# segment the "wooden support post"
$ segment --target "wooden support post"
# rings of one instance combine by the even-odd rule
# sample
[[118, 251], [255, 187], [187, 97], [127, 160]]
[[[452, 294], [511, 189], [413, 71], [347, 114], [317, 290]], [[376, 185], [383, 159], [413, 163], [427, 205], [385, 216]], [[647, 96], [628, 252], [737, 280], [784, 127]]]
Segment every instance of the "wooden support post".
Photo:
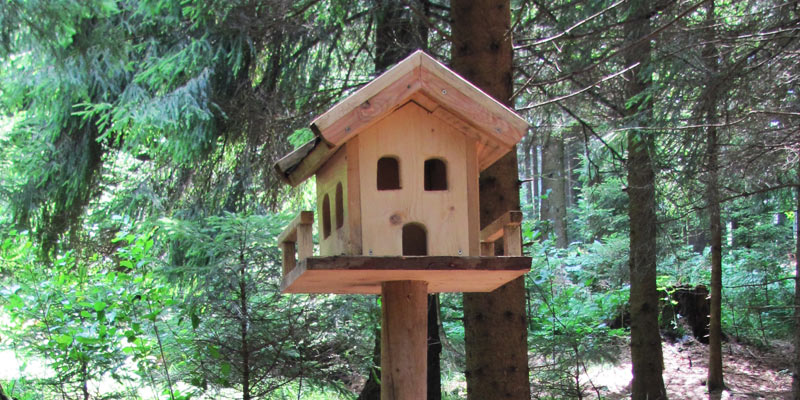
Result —
[[280, 244], [282, 253], [282, 268], [284, 277], [290, 271], [295, 268], [296, 264], [295, 253], [295, 242], [286, 241]]
[[[277, 237], [282, 251], [282, 265], [283, 275], [285, 276], [296, 267], [297, 261], [301, 261], [313, 255], [313, 237], [312, 232], [313, 216], [313, 212], [307, 211], [301, 211], [299, 215], [289, 223], [288, 227]], [[297, 259], [295, 259], [295, 253], [297, 250]]]
[[415, 400], [426, 399], [427, 393], [427, 281], [390, 281], [382, 283], [381, 373], [381, 400]]
[[493, 242], [481, 242], [480, 245], [480, 255], [486, 257], [490, 257], [495, 256], [494, 251], [495, 253], [495, 243]]
[[522, 256], [522, 242], [520, 224], [510, 224], [504, 226], [503, 232], [504, 244], [504, 256]]
[[307, 258], [312, 256], [313, 252], [313, 243], [312, 224], [299, 224], [297, 227], [297, 254], [298, 260], [303, 260]]

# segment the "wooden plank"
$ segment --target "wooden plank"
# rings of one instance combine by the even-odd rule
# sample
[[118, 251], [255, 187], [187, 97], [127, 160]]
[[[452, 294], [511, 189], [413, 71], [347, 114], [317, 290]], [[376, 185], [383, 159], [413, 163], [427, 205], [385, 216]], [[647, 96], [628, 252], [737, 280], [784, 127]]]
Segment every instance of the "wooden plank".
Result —
[[509, 151], [502, 148], [489, 146], [486, 146], [480, 154], [479, 159], [479, 165], [481, 171], [485, 170], [505, 155]]
[[466, 255], [473, 256], [478, 256], [482, 255], [480, 247], [480, 225], [479, 202], [479, 168], [477, 162], [477, 153], [475, 140], [465, 136], [466, 164], [466, 175], [467, 183], [466, 187], [468, 222], [468, 229], [469, 251]]
[[347, 205], [349, 193], [345, 189], [349, 186], [346, 155], [347, 151], [346, 145], [340, 146], [336, 152], [316, 173], [317, 214], [320, 218], [318, 225], [318, 232], [323, 232], [323, 219], [322, 204], [324, 196], [328, 194], [330, 209], [330, 234], [327, 238], [320, 234], [319, 239], [319, 250], [321, 256], [348, 254], [349, 230], [349, 223], [337, 228], [336, 221], [337, 215], [336, 196], [337, 186], [341, 183], [343, 191], [343, 221], [347, 220], [350, 211]]
[[347, 201], [349, 232], [349, 248], [348, 253], [352, 255], [362, 255], [361, 204], [359, 161], [359, 137], [357, 136], [348, 141], [346, 145], [347, 171]]
[[[424, 68], [419, 71], [423, 92], [441, 105], [449, 110], [459, 117], [477, 126], [484, 135], [488, 135], [508, 147], [515, 145], [524, 135], [527, 131], [527, 122], [523, 128], [515, 122], [521, 118], [503, 106], [502, 116], [498, 114], [498, 109], [486, 107], [485, 102], [479, 101], [484, 98], [492, 99], [485, 94], [482, 98], [466, 94], [448, 82]], [[507, 112], [512, 114], [514, 120], [507, 118]]]
[[518, 277], [523, 275], [530, 270], [531, 257], [461, 257], [441, 256], [395, 257], [338, 256], [336, 257], [312, 257], [298, 262], [296, 267], [284, 276], [282, 287], [283, 293], [328, 293], [351, 294], [380, 294], [380, 282], [404, 280], [419, 280], [428, 282], [429, 292], [433, 293], [446, 292], [490, 292]]
[[508, 225], [519, 225], [522, 220], [522, 213], [519, 211], [508, 211], [481, 230], [481, 242], [494, 242], [503, 236], [504, 228]]
[[298, 185], [315, 173], [318, 168], [334, 154], [336, 149], [331, 147], [319, 138], [315, 138], [305, 144], [296, 150], [290, 153], [277, 162], [274, 166], [276, 172], [280, 179], [294, 187]]
[[432, 113], [436, 110], [440, 108], [439, 104], [421, 92], [416, 92], [411, 96], [410, 101], [413, 101], [421, 107]]
[[321, 131], [328, 130], [336, 122], [354, 110], [362, 106], [364, 102], [371, 99], [397, 80], [411, 72], [418, 69], [422, 52], [415, 52], [405, 59], [351, 95], [342, 100], [326, 112], [314, 120], [311, 125], [316, 127]]
[[394, 281], [382, 283], [381, 360], [381, 400], [413, 400], [426, 399], [427, 393], [427, 283], [423, 281]]
[[481, 256], [488, 256], [486, 257], [494, 256], [495, 250], [495, 242], [481, 242], [480, 244], [481, 252]]
[[519, 224], [509, 224], [505, 226], [503, 235], [504, 253], [505, 256], [522, 256], [522, 247], [521, 228]]
[[452, 126], [465, 135], [480, 142], [493, 147], [504, 147], [506, 152], [512, 148], [503, 143], [494, 139], [494, 138], [485, 134], [481, 130], [462, 118], [457, 116], [443, 107], [437, 107], [431, 114], [436, 117]]
[[482, 107], [496, 115], [512, 127], [515, 132], [519, 135], [515, 141], [519, 141], [526, 132], [529, 126], [526, 120], [521, 117], [514, 111], [504, 105], [465, 79], [455, 72], [431, 57], [423, 53], [420, 58], [420, 65], [422, 70], [429, 72], [470, 98]]
[[[429, 255], [468, 255], [470, 250], [467, 193], [468, 176], [466, 156], [470, 152], [463, 135], [441, 120], [431, 117], [429, 113], [415, 103], [408, 103], [359, 135], [359, 154], [361, 194], [362, 244], [363, 254], [379, 256], [402, 255], [402, 229], [405, 224], [414, 222], [423, 224], [427, 231]], [[377, 162], [383, 156], [395, 157], [399, 161], [401, 189], [393, 190], [377, 190]], [[424, 191], [424, 163], [429, 158], [443, 159], [447, 166], [448, 190]]]
[[302, 260], [311, 257], [313, 254], [313, 239], [312, 226], [311, 222], [306, 224], [299, 224], [297, 227], [297, 239], [296, 243], [297, 249], [297, 256], [299, 260]]
[[295, 243], [290, 241], [285, 242], [281, 242], [280, 245], [282, 253], [282, 266], [283, 276], [286, 276], [291, 270], [295, 268], [296, 264], [295, 253]]
[[297, 242], [297, 227], [302, 224], [313, 224], [313, 212], [309, 211], [301, 211], [289, 224], [284, 230], [278, 237], [278, 243], [291, 242]]
[[315, 121], [314, 126], [318, 129], [324, 140], [334, 146], [339, 146], [351, 138], [407, 102], [415, 92], [420, 89], [419, 71], [416, 67], [397, 79], [377, 93], [370, 97], [364, 97], [362, 93], [357, 92], [345, 101], [353, 100], [359, 102], [358, 106], [353, 108], [348, 112], [341, 115], [335, 120], [330, 120], [329, 126], [323, 126]]

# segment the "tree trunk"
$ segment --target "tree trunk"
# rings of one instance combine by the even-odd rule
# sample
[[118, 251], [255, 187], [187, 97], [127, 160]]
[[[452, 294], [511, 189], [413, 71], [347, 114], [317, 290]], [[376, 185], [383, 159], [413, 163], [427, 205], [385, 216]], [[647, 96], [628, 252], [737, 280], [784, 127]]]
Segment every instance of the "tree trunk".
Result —
[[358, 400], [379, 400], [381, 395], [380, 388], [381, 372], [379, 367], [381, 364], [381, 329], [375, 329], [375, 342], [373, 350], [373, 356], [372, 360], [373, 364], [370, 368], [369, 376], [357, 399]]
[[242, 400], [251, 400], [250, 378], [251, 368], [250, 363], [249, 334], [248, 327], [250, 323], [249, 319], [247, 286], [246, 275], [246, 265], [244, 262], [244, 253], [239, 255], [241, 261], [239, 286], [240, 292], [240, 303], [239, 305], [241, 314], [240, 327], [240, 349], [242, 361], [241, 379], [242, 385]]
[[376, 0], [376, 32], [375, 43], [376, 49], [375, 68], [376, 72], [382, 72], [392, 65], [400, 61], [417, 49], [427, 49], [428, 26], [416, 16], [405, 4], [409, 3], [426, 13], [428, 12], [428, 1], [423, 0], [419, 1], [402, 2], [390, 0]]
[[526, 188], [525, 193], [525, 202], [530, 208], [530, 213], [526, 216], [530, 219], [535, 212], [533, 188], [536, 181], [534, 169], [532, 162], [532, 153], [535, 148], [535, 141], [533, 135], [528, 135], [523, 138], [522, 146], [523, 164], [522, 162], [524, 168], [523, 175], [527, 180], [525, 183]]
[[[519, 278], [490, 293], [464, 293], [464, 305], [467, 399], [530, 399], [525, 312], [524, 278]], [[502, 103], [508, 105], [512, 90], [512, 51], [510, 33], [510, 1], [468, 0], [453, 0], [451, 4], [452, 30], [452, 65], [455, 71]], [[519, 186], [516, 150], [512, 150], [480, 175], [480, 226], [485, 226], [507, 211], [519, 209]]]
[[531, 183], [532, 187], [533, 205], [533, 219], [540, 219], [540, 195], [539, 191], [540, 187], [539, 149], [539, 144], [538, 135], [535, 131], [531, 133], [532, 144], [531, 153], [532, 160], [531, 163], [532, 179]]
[[708, 72], [706, 81], [708, 85], [702, 111], [705, 115], [707, 128], [707, 155], [708, 165], [707, 200], [709, 216], [709, 224], [711, 252], [710, 312], [709, 335], [709, 359], [707, 385], [709, 392], [719, 391], [724, 388], [722, 364], [721, 331], [721, 298], [722, 276], [722, 235], [721, 216], [719, 198], [719, 183], [718, 158], [719, 150], [716, 113], [718, 93], [717, 82], [717, 56], [714, 44], [715, 36], [713, 32], [715, 23], [714, 10], [714, 0], [710, 0], [706, 5], [706, 43], [703, 50], [703, 58], [706, 63]]
[[552, 132], [545, 138], [543, 145], [542, 160], [542, 190], [546, 197], [542, 201], [542, 219], [550, 220], [550, 231], [555, 235], [557, 248], [567, 248], [568, 242], [566, 227], [566, 211], [567, 197], [566, 192], [564, 139], [561, 133], [556, 134]]
[[[662, 375], [663, 359], [658, 320], [659, 305], [656, 284], [656, 242], [655, 177], [651, 155], [654, 148], [654, 139], [649, 131], [630, 128], [627, 135], [628, 155], [627, 161], [630, 233], [630, 255], [629, 259], [630, 273], [631, 351], [633, 379], [632, 384], [632, 399], [667, 399]], [[649, 40], [640, 40], [650, 32], [650, 13], [648, 0], [635, 0], [630, 3], [627, 21], [624, 26], [625, 40], [630, 47], [624, 57], [627, 66], [639, 63], [638, 67], [626, 74], [625, 92], [627, 124], [632, 127], [647, 126], [652, 122], [652, 99], [646, 93], [651, 81], [650, 57], [651, 49]]]
[[[793, 374], [792, 378], [792, 391], [794, 400], [800, 400], [800, 185], [797, 188], [797, 207], [795, 217], [795, 222], [797, 225], [797, 229], [795, 263], [795, 278], [794, 319], [795, 326], [794, 337], [794, 345], [795, 349]], [[798, 161], [797, 170], [797, 180], [800, 184], [800, 161]]]
[[438, 318], [439, 312], [439, 303], [438, 295], [428, 295], [427, 336], [427, 400], [441, 400], [441, 370], [440, 359], [442, 348], [439, 332], [439, 322]]
[[707, 198], [709, 209], [711, 245], [711, 278], [709, 338], [709, 354], [708, 377], [707, 383], [709, 392], [724, 389], [722, 365], [721, 332], [721, 299], [722, 277], [722, 234], [718, 184], [718, 154], [717, 131], [712, 125], [708, 130], [709, 181], [707, 191]]
[[567, 138], [565, 138], [565, 163], [566, 167], [565, 184], [566, 198], [567, 200], [566, 207], [573, 207], [577, 205], [579, 200], [581, 190], [580, 179], [580, 163], [581, 159], [580, 155], [584, 147], [584, 138], [582, 134], [582, 127], [579, 125], [575, 125], [570, 130]]

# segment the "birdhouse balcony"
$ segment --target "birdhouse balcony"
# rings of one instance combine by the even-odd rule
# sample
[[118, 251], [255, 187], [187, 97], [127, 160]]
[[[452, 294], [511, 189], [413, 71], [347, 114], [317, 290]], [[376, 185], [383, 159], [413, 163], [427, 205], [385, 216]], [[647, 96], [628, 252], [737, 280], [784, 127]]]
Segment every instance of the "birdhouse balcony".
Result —
[[[521, 244], [520, 223], [523, 215], [518, 211], [507, 212], [480, 232], [482, 256], [367, 256], [359, 255], [313, 256], [312, 230], [313, 212], [303, 210], [278, 238], [283, 252], [283, 271], [282, 292], [290, 293], [380, 294], [382, 282], [399, 281], [426, 281], [428, 293], [451, 292], [489, 292], [526, 273], [530, 269], [531, 258], [521, 256]], [[495, 256], [495, 243], [502, 238], [504, 243], [503, 256]]]

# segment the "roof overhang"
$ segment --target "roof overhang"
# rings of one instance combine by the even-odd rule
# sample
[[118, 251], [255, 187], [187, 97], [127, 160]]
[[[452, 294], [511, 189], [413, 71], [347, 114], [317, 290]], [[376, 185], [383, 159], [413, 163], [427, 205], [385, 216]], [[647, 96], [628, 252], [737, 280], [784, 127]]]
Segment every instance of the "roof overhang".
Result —
[[340, 146], [409, 101], [413, 101], [464, 134], [475, 139], [478, 145], [478, 166], [481, 171], [487, 168], [510, 150], [523, 138], [529, 126], [527, 122], [510, 109], [476, 87], [445, 66], [421, 51], [417, 51], [354, 93], [338, 103], [311, 123], [311, 128], [317, 137], [280, 160], [274, 167], [282, 180], [294, 186], [311, 176], [333, 153]]

